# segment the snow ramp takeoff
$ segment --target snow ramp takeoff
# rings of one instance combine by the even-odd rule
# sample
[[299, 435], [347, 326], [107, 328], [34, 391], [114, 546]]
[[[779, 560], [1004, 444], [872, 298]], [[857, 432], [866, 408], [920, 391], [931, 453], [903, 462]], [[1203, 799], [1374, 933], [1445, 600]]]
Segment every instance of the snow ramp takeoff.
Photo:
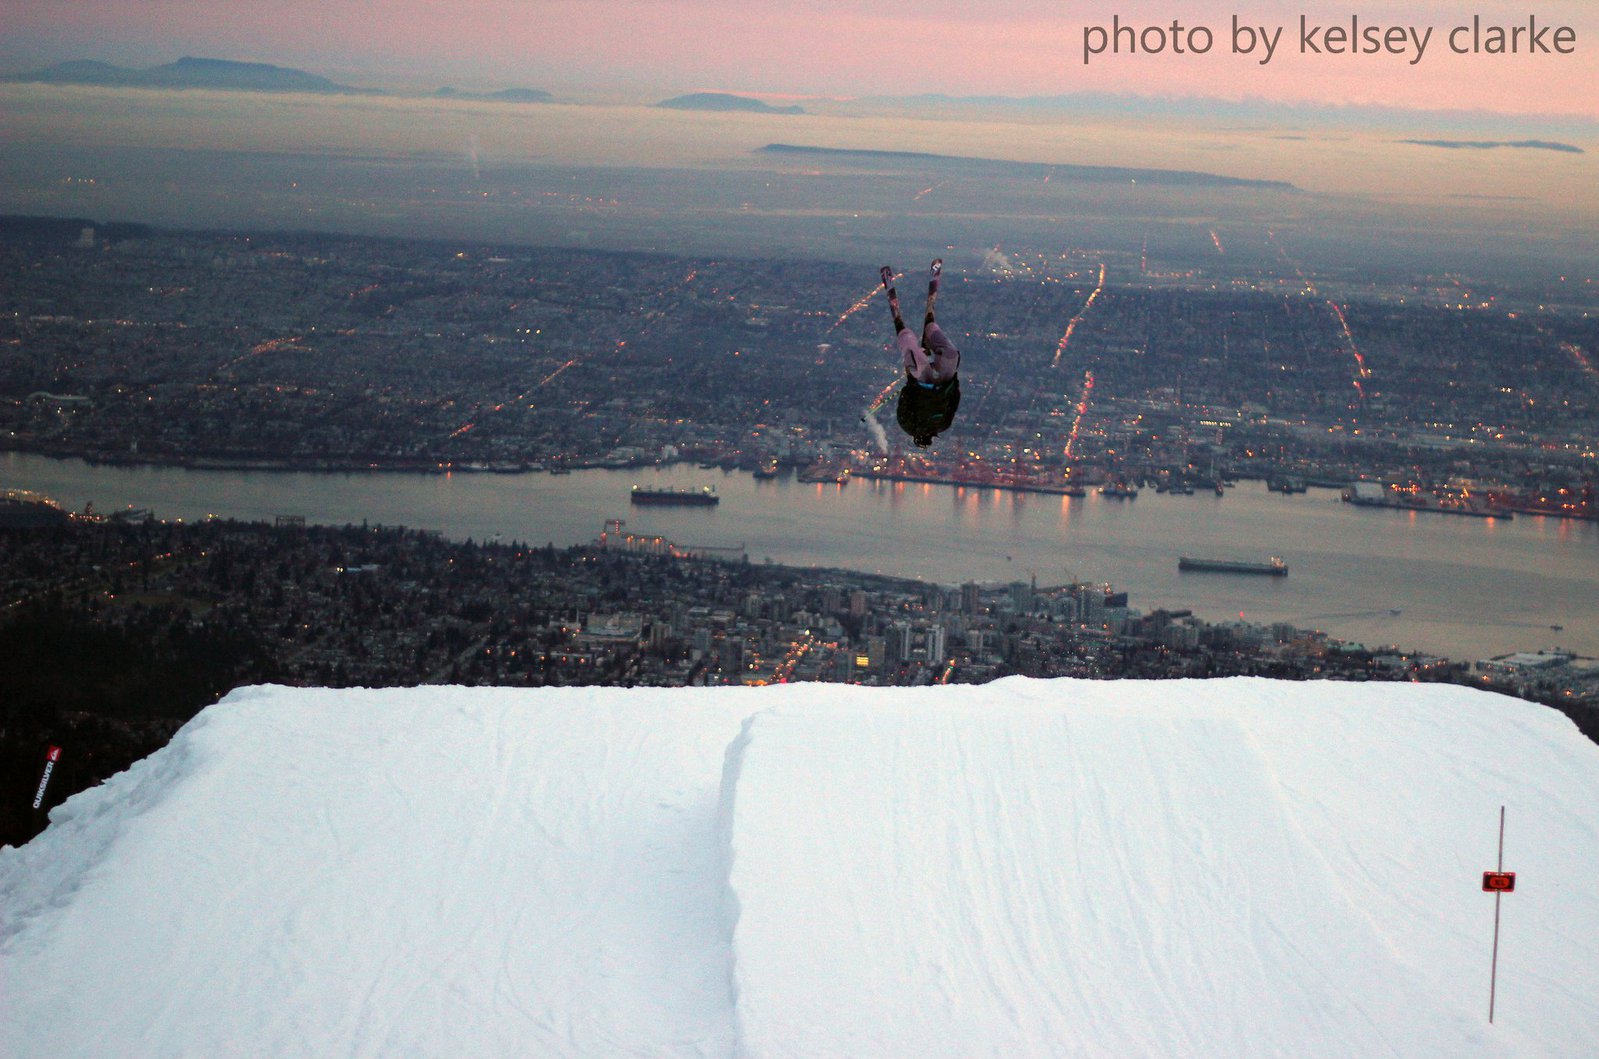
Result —
[[[24, 848], [0, 850], [0, 1054], [12, 1056], [180, 1055], [295, 1056], [1584, 1056], [1599, 1036], [1599, 831], [1599, 751], [1553, 710], [1446, 686], [1304, 684], [1251, 680], [1143, 683], [1009, 680], [976, 688], [870, 689], [801, 685], [755, 690], [242, 689], [203, 713], [158, 755], [55, 810], [49, 830]], [[1499, 805], [1509, 806], [1505, 867], [1518, 877], [1504, 904], [1496, 1023], [1485, 1022], [1494, 898], [1480, 892], [1481, 872], [1495, 866]]]

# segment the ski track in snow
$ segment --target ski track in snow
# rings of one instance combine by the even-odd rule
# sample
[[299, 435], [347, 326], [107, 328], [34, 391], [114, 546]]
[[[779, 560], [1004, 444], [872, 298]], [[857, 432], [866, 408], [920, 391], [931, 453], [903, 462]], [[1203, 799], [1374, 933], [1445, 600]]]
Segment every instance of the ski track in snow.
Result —
[[[0, 850], [0, 1056], [938, 1056], [1587, 1056], [1599, 1035], [1598, 750], [1552, 709], [1450, 686], [1307, 684], [1266, 681], [1088, 682], [1011, 679], [989, 685], [906, 689], [797, 685], [763, 689], [241, 689], [199, 716], [166, 749], [53, 811], [51, 828], [24, 848]], [[1519, 884], [1504, 900], [1497, 1022], [1485, 1022], [1494, 899], [1480, 892], [1480, 873], [1495, 865], [1499, 805], [1508, 805], [1506, 862]]]

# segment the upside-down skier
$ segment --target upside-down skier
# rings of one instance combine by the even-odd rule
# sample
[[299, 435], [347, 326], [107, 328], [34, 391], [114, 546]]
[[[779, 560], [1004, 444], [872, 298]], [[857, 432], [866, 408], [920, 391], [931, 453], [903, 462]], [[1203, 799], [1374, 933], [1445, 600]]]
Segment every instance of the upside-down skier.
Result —
[[960, 353], [935, 321], [935, 303], [941, 277], [942, 259], [936, 259], [931, 263], [926, 313], [920, 337], [909, 329], [903, 320], [891, 266], [882, 266], [881, 276], [893, 317], [896, 347], [901, 351], [907, 379], [899, 394], [896, 411], [896, 420], [919, 447], [928, 447], [935, 436], [950, 426], [960, 403], [958, 372]]

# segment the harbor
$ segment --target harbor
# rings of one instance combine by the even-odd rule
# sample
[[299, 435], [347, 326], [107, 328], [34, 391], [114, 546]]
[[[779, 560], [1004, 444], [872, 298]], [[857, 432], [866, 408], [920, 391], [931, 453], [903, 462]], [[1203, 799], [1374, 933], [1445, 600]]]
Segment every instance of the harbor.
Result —
[[[800, 482], [790, 473], [769, 480], [731, 471], [717, 473], [717, 506], [636, 506], [628, 530], [704, 547], [746, 546], [750, 561], [844, 568], [951, 584], [1105, 580], [1130, 593], [1136, 608], [1189, 608], [1202, 617], [1288, 622], [1359, 642], [1398, 645], [1465, 660], [1554, 647], [1599, 656], [1599, 525], [1575, 519], [1422, 519], [1414, 513], [1341, 503], [1340, 491], [1312, 485], [1307, 493], [1287, 496], [1245, 479], [1223, 497], [1144, 492], [1134, 504], [1092, 492], [1083, 498], [970, 486], [868, 480]], [[630, 486], [695, 490], [706, 485], [706, 472], [688, 464], [653, 470], [575, 470], [570, 475], [390, 474], [224, 471], [100, 465], [12, 453], [0, 455], [0, 482], [52, 497], [68, 511], [146, 508], [167, 519], [304, 517], [307, 523], [407, 525], [457, 538], [586, 544], [604, 519], [628, 516]], [[1282, 556], [1293, 576], [1196, 576], [1177, 570], [1176, 556]]]
[[1474, 495], [1468, 492], [1429, 491], [1375, 481], [1358, 481], [1350, 485], [1343, 493], [1345, 501], [1360, 507], [1373, 507], [1480, 518], [1511, 519], [1515, 517], [1515, 508], [1489, 494]]

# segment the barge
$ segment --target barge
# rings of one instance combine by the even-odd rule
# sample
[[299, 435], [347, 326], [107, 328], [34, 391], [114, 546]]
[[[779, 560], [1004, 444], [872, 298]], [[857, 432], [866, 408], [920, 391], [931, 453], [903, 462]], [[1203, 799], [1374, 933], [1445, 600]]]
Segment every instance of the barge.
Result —
[[1276, 576], [1286, 576], [1289, 571], [1285, 561], [1275, 556], [1264, 562], [1258, 562], [1197, 558], [1185, 556], [1179, 558], [1179, 570], [1187, 572], [1210, 572]]
[[680, 488], [647, 488], [636, 485], [631, 490], [631, 500], [632, 504], [647, 505], [709, 506], [718, 504], [720, 499], [714, 486], [705, 486], [698, 489]]

